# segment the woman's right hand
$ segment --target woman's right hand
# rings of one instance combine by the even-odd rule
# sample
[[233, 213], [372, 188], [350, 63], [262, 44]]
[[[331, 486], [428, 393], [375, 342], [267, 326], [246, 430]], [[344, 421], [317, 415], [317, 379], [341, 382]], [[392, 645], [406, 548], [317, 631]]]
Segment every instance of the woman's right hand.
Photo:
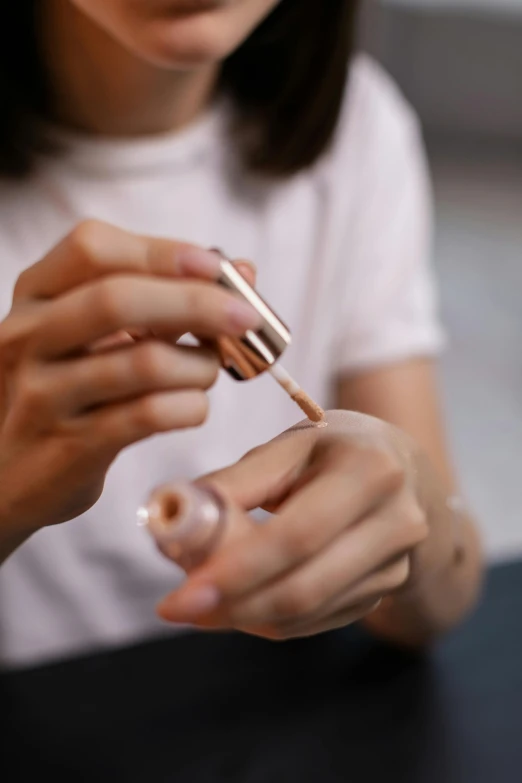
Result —
[[[106, 224], [90, 221], [81, 224], [44, 258], [21, 274], [16, 286], [11, 313], [0, 325], [0, 537], [21, 541], [39, 528], [72, 519], [91, 507], [101, 494], [107, 469], [121, 449], [154, 434], [203, 424], [207, 414], [206, 390], [215, 382], [219, 368], [217, 358], [204, 348], [176, 346], [175, 339], [188, 331], [208, 338], [220, 334], [239, 335], [259, 324], [255, 311], [216, 284], [220, 263], [216, 255], [187, 244], [131, 234]], [[136, 342], [127, 333], [146, 335]]]

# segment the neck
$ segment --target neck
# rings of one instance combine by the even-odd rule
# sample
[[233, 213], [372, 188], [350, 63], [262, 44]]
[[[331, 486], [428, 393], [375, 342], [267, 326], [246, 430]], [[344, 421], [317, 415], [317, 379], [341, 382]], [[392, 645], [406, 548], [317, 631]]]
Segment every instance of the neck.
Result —
[[189, 71], [177, 71], [156, 67], [137, 58], [80, 12], [72, 3], [61, 0], [48, 0], [43, 31], [44, 54], [48, 63], [55, 105], [54, 117], [58, 122], [81, 131], [104, 135], [130, 136], [165, 132], [179, 129], [193, 121], [210, 102], [217, 78], [217, 67], [213, 65]]

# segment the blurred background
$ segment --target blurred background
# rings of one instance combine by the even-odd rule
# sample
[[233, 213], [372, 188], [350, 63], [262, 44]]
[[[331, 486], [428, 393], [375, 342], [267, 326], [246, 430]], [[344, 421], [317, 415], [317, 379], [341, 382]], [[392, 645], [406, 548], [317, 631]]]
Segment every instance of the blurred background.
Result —
[[363, 45], [388, 68], [419, 113], [424, 124], [434, 181], [437, 213], [435, 255], [442, 296], [442, 310], [450, 341], [442, 369], [442, 381], [454, 452], [466, 497], [481, 523], [491, 560], [515, 557], [522, 553], [522, 56], [522, 0], [372, 0], [363, 15]]

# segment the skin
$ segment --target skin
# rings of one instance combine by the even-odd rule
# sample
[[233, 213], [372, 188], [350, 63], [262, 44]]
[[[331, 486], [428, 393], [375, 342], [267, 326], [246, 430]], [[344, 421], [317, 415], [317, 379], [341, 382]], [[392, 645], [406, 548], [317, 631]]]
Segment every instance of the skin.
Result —
[[[354, 412], [336, 411], [327, 413], [328, 428], [322, 429], [304, 422], [278, 438], [246, 455], [239, 463], [202, 479], [202, 484], [212, 486], [226, 501], [229, 522], [219, 547], [201, 567], [192, 572], [182, 588], [163, 600], [157, 610], [165, 620], [192, 623], [204, 629], [234, 629], [273, 639], [285, 639], [324, 632], [363, 619], [372, 631], [404, 645], [421, 645], [453, 627], [474, 602], [480, 585], [480, 550], [475, 530], [469, 519], [458, 519], [447, 506], [445, 487], [416, 443], [403, 431], [377, 418]], [[277, 515], [261, 526], [251, 522], [246, 511], [261, 506]]]
[[[44, 20], [44, 45], [54, 82], [60, 121], [80, 129], [97, 133], [124, 136], [173, 130], [189, 123], [203, 111], [211, 98], [221, 61], [236, 49], [277, 4], [278, 0], [217, 0], [214, 10], [181, 13], [191, 4], [189, 0], [46, 0], [48, 6]], [[192, 0], [195, 9], [199, 2]]]
[[[469, 519], [457, 520], [445, 502], [456, 486], [444, 439], [432, 364], [417, 360], [339, 380], [338, 407], [360, 411], [331, 413], [327, 430], [300, 426], [205, 481], [214, 483], [228, 502], [231, 525], [217, 553], [158, 608], [167, 620], [188, 620], [207, 628], [235, 628], [277, 639], [306, 635], [362, 619], [373, 632], [404, 644], [422, 644], [459, 621], [476, 600], [482, 566], [477, 534]], [[123, 447], [158, 432], [200, 425], [207, 412], [206, 390], [219, 372], [215, 358], [203, 349], [182, 349], [174, 344], [176, 336], [188, 330], [203, 336], [240, 333], [254, 324], [252, 312], [239, 311], [230, 296], [213, 284], [218, 271], [206, 254], [178, 242], [139, 237], [104, 224], [84, 223], [18, 280], [11, 314], [0, 327], [0, 561], [41, 527], [69, 521], [94, 504], [101, 493], [107, 469]], [[184, 0], [47, 0], [42, 41], [50, 67], [59, 121], [92, 134], [128, 136], [174, 130], [189, 123], [209, 106], [220, 63], [278, 3], [271, 0], [232, 0], [190, 10]], [[278, 511], [277, 523], [254, 529], [246, 512], [258, 504]]]
[[[0, 327], [0, 538], [0, 553], [4, 559], [12, 549], [41, 527], [70, 520], [92, 506], [99, 497], [109, 465], [124, 447], [156, 433], [203, 424], [209, 408], [205, 392], [216, 380], [219, 368], [216, 357], [206, 349], [176, 346], [176, 336], [190, 331], [209, 338], [224, 333], [242, 335], [248, 322], [255, 327], [260, 321], [255, 311], [213, 283], [219, 274], [219, 261], [215, 255], [183, 243], [137, 236], [105, 224], [91, 221], [80, 225], [44, 258], [21, 275], [16, 286], [12, 310]], [[243, 273], [252, 279], [254, 271], [242, 264]]]

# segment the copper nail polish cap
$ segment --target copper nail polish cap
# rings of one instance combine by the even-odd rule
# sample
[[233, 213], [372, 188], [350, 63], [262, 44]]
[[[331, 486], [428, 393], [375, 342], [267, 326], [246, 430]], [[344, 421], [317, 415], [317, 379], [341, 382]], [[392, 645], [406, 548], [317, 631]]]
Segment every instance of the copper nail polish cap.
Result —
[[227, 257], [218, 248], [211, 249], [221, 256], [221, 275], [218, 281], [220, 285], [244, 299], [260, 314], [263, 320], [261, 327], [257, 331], [249, 330], [243, 337], [219, 337], [215, 342], [223, 367], [235, 380], [243, 381], [256, 377], [267, 370], [276, 363], [291, 342], [291, 334], [288, 328], [237, 270]]

